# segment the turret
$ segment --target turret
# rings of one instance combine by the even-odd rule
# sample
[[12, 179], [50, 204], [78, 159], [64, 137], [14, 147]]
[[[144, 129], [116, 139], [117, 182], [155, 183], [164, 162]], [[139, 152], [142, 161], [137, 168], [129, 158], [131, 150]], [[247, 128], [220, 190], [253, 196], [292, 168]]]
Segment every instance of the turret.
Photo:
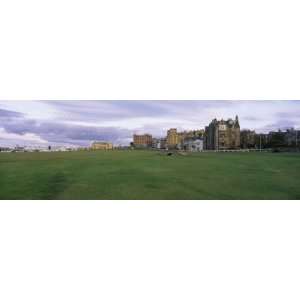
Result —
[[235, 120], [235, 126], [238, 127], [239, 127], [239, 122], [238, 115], [236, 115]]

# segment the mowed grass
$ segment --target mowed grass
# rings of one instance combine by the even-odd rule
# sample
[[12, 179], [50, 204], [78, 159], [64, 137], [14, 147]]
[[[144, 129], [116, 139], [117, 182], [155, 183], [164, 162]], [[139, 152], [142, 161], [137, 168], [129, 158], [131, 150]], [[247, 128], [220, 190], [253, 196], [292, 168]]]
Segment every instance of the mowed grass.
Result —
[[0, 153], [0, 199], [300, 199], [300, 154], [266, 153], [196, 153], [185, 156], [177, 155], [167, 156], [155, 151], [83, 151], [81, 152], [23, 153]]

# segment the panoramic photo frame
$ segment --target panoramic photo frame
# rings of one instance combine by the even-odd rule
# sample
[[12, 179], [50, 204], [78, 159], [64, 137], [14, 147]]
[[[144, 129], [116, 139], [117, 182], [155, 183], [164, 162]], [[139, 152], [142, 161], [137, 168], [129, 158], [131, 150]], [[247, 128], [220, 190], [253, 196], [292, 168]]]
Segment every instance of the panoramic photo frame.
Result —
[[299, 144], [300, 130], [300, 101], [170, 101], [25, 101], [0, 101], [0, 168], [1, 182], [0, 199], [145, 199], [149, 200], [190, 199], [300, 199], [300, 190], [298, 182], [300, 175]]

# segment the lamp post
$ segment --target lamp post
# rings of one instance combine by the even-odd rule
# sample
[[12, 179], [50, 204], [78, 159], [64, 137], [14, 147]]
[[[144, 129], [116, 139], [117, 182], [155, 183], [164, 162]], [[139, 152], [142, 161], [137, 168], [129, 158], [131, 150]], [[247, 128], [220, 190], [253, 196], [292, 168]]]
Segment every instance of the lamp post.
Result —
[[261, 151], [261, 133], [260, 135], [260, 153]]
[[217, 149], [219, 152], [219, 130], [218, 128], [217, 137]]

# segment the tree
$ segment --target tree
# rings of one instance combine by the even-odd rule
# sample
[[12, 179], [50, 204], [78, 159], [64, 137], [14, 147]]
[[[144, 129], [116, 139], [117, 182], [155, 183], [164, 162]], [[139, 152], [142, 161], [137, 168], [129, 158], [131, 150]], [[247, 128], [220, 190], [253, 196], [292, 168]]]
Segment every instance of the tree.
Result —
[[271, 134], [270, 141], [269, 143], [271, 147], [281, 147], [285, 146], [285, 142], [284, 133], [280, 131], [276, 132], [274, 132]]

